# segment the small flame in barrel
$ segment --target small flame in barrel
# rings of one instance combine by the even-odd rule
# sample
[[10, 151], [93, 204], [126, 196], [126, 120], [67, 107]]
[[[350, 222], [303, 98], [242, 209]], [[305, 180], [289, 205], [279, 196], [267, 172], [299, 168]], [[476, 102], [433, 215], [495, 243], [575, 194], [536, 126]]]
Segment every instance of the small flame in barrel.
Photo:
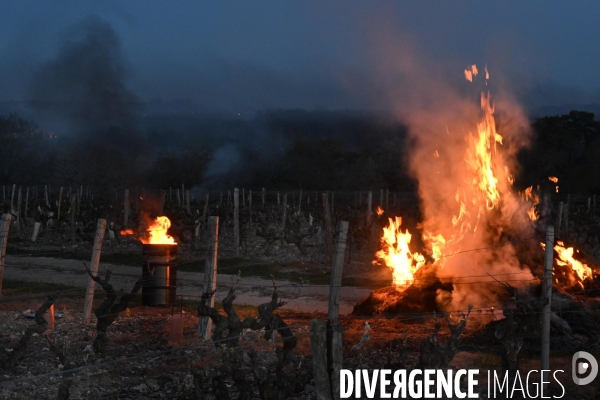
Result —
[[[158, 216], [156, 219], [149, 221], [148, 227], [138, 239], [144, 244], [176, 244], [175, 239], [171, 236], [167, 234], [167, 232], [171, 225], [171, 221], [165, 216]], [[120, 231], [121, 235], [131, 235], [135, 233], [132, 229], [125, 229]]]

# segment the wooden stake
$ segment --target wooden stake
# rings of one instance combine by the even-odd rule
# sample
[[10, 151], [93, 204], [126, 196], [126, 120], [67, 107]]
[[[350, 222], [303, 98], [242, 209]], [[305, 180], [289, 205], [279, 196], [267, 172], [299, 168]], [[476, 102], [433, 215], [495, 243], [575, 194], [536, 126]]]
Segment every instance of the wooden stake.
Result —
[[387, 210], [389, 207], [389, 189], [386, 189], [385, 198], [385, 209]]
[[332, 222], [335, 218], [335, 210], [334, 206], [335, 198], [335, 192], [332, 191], [331, 194], [331, 216]]
[[124, 200], [124, 218], [123, 227], [127, 227], [129, 223], [130, 206], [129, 199], [129, 189], [125, 189]]
[[277, 203], [279, 209], [280, 203], [280, 194], [281, 193], [277, 192]]
[[35, 242], [39, 233], [39, 231], [41, 224], [40, 222], [35, 222], [34, 224], [34, 228], [33, 233], [31, 239], [32, 242]]
[[57, 219], [57, 224], [59, 223], [61, 212], [61, 207], [63, 192], [64, 188], [62, 187], [60, 188], [58, 204]]
[[[92, 256], [90, 266], [90, 271], [92, 275], [97, 276], [102, 246], [107, 223], [106, 219], [98, 219], [96, 232]], [[84, 302], [83, 319], [83, 325], [89, 324], [91, 321], [91, 316], [95, 287], [95, 281], [89, 276]]]
[[27, 223], [28, 213], [28, 207], [29, 191], [29, 187], [27, 187], [26, 190], [25, 208], [24, 211], [24, 222]]
[[178, 187], [177, 190], [177, 203], [178, 207], [181, 207], [181, 202], [180, 191]]
[[544, 370], [549, 370], [550, 331], [551, 313], [552, 281], [554, 236], [554, 227], [550, 225], [546, 229], [545, 251], [544, 264], [544, 277], [542, 295], [547, 301], [543, 308], [542, 316], [541, 369]]
[[[208, 241], [208, 255], [205, 260], [203, 293], [209, 293], [215, 291], [217, 287], [218, 244], [218, 238], [219, 216], [210, 216], [208, 223], [208, 230], [209, 234]], [[200, 317], [197, 333], [198, 337], [206, 340], [210, 339], [212, 330], [212, 320], [208, 317]], [[206, 300], [208, 306], [214, 307], [214, 295]]]
[[239, 188], [235, 188], [234, 191], [234, 230], [235, 252], [235, 257], [239, 257], [240, 236], [239, 227]]
[[343, 331], [339, 319], [339, 309], [343, 267], [346, 248], [346, 241], [349, 222], [340, 220], [336, 229], [337, 233], [331, 275], [328, 314], [328, 328], [331, 333], [328, 337], [328, 363], [331, 373], [330, 380], [331, 378], [332, 399], [340, 399], [340, 371], [342, 367], [343, 355], [342, 357], [343, 343]]
[[302, 193], [302, 189], [300, 189], [299, 196], [298, 211], [299, 212], [301, 211], [301, 207]]
[[11, 212], [15, 211], [14, 210], [14, 198], [16, 186], [16, 184], [13, 184], [12, 188], [11, 199]]
[[262, 188], [262, 207], [266, 206], [265, 205], [265, 199], [266, 193], [265, 188]]
[[283, 241], [285, 237], [285, 233], [287, 216], [287, 193], [285, 193], [283, 197], [283, 206], [282, 225], [282, 229], [281, 244], [283, 244]]
[[564, 229], [564, 238], [568, 240], [569, 238], [569, 205], [568, 203], [565, 205], [563, 205], [563, 211]]
[[164, 214], [164, 209], [166, 198], [166, 191], [164, 190], [160, 190], [160, 199], [159, 214], [162, 215]]
[[206, 226], [206, 220], [208, 213], [209, 196], [209, 192], [208, 191], [205, 195], [205, 204], [203, 210], [201, 225], [201, 236], [203, 236], [203, 231], [205, 230]]
[[588, 198], [587, 205], [587, 212], [589, 215], [591, 208], [591, 198]]
[[380, 189], [380, 197], [379, 206], [383, 208], [384, 206], [383, 202], [384, 198], [384, 193], [383, 189]]
[[311, 351], [313, 367], [313, 375], [315, 383], [316, 399], [319, 400], [331, 400], [331, 388], [327, 364], [326, 328], [326, 323], [321, 319], [313, 319], [311, 323], [310, 332]]
[[245, 208], [246, 206], [246, 202], [245, 189], [242, 189], [242, 207]]
[[9, 213], [3, 214], [0, 218], [0, 280], [0, 296], [2, 295], [2, 291], [3, 275], [5, 262], [7, 242], [9, 234], [10, 227], [12, 219], [12, 215]]
[[16, 224], [17, 232], [20, 233], [21, 229], [21, 208], [22, 198], [21, 193], [21, 189], [20, 185], [18, 189], [17, 204], [17, 213]]
[[48, 193], [48, 189], [47, 185], [44, 186], [45, 190], [45, 195], [46, 205], [48, 209], [50, 207]]
[[371, 225], [372, 213], [372, 191], [370, 191], [368, 192], [367, 203], [367, 225], [369, 226]]
[[326, 192], [322, 194], [322, 199], [324, 214], [324, 226], [326, 238], [326, 245], [327, 257], [329, 263], [332, 259], [333, 247], [333, 240], [332, 223], [330, 213], [330, 208], [328, 202], [328, 195]]
[[251, 230], [253, 225], [252, 214], [252, 190], [249, 190], [249, 208], [250, 224], [250, 228]]
[[561, 200], [558, 205], [556, 220], [556, 237], [559, 238], [561, 237], [561, 227], [563, 211], [563, 203]]
[[76, 195], [73, 193], [71, 196], [70, 218], [71, 230], [71, 242], [73, 245], [76, 241], [76, 236], [75, 215]]
[[190, 192], [188, 189], [185, 193], [185, 197], [186, 205], [185, 203], [186, 210], [188, 214], [191, 214], [190, 196]]

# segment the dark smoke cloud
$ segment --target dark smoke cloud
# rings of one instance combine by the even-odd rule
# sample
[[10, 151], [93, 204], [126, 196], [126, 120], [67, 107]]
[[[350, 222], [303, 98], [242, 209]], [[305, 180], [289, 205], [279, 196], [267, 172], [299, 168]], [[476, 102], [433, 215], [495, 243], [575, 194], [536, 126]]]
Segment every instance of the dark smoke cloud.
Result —
[[94, 17], [90, 17], [67, 30], [62, 38], [57, 55], [39, 67], [33, 78], [29, 93], [33, 108], [41, 121], [47, 122], [58, 130], [67, 132], [79, 138], [110, 139], [113, 144], [129, 147], [136, 145], [132, 128], [134, 115], [139, 103], [137, 96], [127, 89], [124, 82], [128, 70], [122, 51], [119, 37], [109, 24]]

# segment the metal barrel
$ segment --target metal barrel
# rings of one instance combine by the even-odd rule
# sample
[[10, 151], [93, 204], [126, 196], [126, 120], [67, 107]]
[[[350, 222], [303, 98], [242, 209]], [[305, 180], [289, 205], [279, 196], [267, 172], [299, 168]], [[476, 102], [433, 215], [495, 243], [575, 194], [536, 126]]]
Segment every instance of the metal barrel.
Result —
[[143, 265], [142, 278], [143, 278], [142, 291], [142, 304], [151, 306], [164, 305], [171, 305], [175, 304], [176, 298], [177, 276], [177, 244], [144, 244], [142, 252]]

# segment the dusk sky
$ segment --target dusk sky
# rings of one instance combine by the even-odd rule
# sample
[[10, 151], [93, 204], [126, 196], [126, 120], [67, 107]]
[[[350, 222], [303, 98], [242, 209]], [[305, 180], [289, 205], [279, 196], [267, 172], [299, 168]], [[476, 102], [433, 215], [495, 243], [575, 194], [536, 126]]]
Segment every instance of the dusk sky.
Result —
[[72, 26], [94, 17], [109, 24], [119, 37], [126, 66], [125, 85], [143, 101], [159, 97], [167, 100], [188, 98], [207, 110], [252, 111], [263, 108], [385, 108], [385, 100], [378, 104], [377, 85], [394, 85], [394, 79], [379, 80], [388, 64], [381, 62], [381, 54], [409, 52], [412, 59], [437, 68], [439, 73], [462, 78], [462, 70], [469, 64], [488, 65], [494, 76], [501, 75], [505, 84], [532, 107], [570, 103], [600, 103], [600, 2], [546, 1], [525, 2], [439, 1], [300, 1], [292, 2], [270, 1], [235, 2], [231, 1], [59, 1], [47, 2], [31, 1], [5, 2], [0, 19], [0, 55], [3, 61], [0, 70], [0, 101], [31, 100], [29, 88], [34, 73], [54, 58]]

